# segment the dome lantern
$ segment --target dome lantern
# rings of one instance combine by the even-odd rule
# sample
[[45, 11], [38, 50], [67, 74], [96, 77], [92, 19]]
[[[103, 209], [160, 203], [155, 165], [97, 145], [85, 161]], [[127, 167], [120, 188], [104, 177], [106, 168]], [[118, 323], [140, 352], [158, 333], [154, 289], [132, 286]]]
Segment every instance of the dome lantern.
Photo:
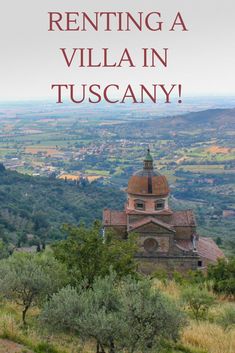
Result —
[[153, 170], [153, 159], [150, 153], [150, 149], [148, 147], [146, 158], [145, 156], [144, 163], [144, 170]]
[[160, 174], [158, 171], [154, 170], [153, 163], [153, 159], [150, 153], [149, 148], [145, 157], [144, 162], [143, 169], [137, 172], [129, 179], [127, 191], [128, 194], [137, 195], [160, 197], [167, 197], [169, 194], [169, 188], [167, 180], [165, 176]]

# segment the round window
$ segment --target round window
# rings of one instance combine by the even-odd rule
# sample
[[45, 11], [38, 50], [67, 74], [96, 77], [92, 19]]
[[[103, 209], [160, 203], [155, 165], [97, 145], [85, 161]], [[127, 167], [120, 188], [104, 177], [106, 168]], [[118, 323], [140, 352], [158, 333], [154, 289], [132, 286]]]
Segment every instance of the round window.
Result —
[[150, 252], [154, 252], [158, 247], [158, 243], [155, 239], [151, 238], [149, 238], [145, 240], [144, 243], [144, 247], [146, 251]]

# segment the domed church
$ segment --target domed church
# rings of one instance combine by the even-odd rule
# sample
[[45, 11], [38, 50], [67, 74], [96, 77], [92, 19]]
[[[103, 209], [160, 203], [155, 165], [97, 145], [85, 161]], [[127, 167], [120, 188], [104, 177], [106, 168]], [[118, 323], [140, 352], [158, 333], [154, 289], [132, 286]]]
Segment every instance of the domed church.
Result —
[[170, 208], [169, 203], [170, 190], [166, 177], [154, 170], [153, 159], [149, 150], [144, 160], [143, 170], [136, 172], [130, 179], [126, 190], [127, 194], [127, 202], [123, 211], [117, 211], [105, 209], [103, 213], [103, 223], [104, 229], [111, 228], [115, 231], [119, 237], [125, 239], [133, 232], [137, 234], [138, 250], [136, 257], [140, 271], [144, 273], [150, 273], [158, 270], [163, 269], [170, 273], [174, 271], [185, 272], [198, 269], [206, 269], [208, 264], [216, 262], [218, 258], [224, 257], [223, 253], [212, 239], [199, 236], [197, 232], [195, 217], [192, 210], [174, 211]]

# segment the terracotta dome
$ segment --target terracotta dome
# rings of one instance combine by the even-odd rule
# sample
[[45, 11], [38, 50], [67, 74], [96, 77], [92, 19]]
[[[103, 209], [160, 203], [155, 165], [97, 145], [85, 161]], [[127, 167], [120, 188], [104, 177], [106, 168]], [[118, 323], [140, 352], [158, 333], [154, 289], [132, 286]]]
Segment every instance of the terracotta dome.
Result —
[[143, 170], [137, 172], [129, 179], [127, 191], [128, 193], [138, 195], [151, 195], [155, 196], [162, 197], [168, 196], [169, 192], [170, 192], [168, 183], [166, 177], [157, 172], [153, 168], [153, 160], [150, 154], [149, 149], [146, 157], [145, 157]]
[[149, 176], [145, 176], [133, 175], [129, 180], [128, 185], [127, 192], [131, 194], [142, 195], [151, 195], [155, 196], [164, 197], [168, 195], [169, 193], [169, 188], [167, 180], [165, 176], [157, 175]]

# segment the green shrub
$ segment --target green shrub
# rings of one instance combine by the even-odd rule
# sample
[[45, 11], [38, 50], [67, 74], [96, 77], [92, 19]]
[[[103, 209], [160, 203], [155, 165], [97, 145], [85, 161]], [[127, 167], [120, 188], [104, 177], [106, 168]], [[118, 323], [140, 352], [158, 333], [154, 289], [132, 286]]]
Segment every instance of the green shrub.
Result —
[[185, 284], [186, 281], [182, 274], [176, 271], [174, 271], [173, 274], [173, 279], [177, 284], [181, 285]]
[[160, 269], [156, 271], [151, 275], [151, 278], [155, 278], [160, 280], [161, 281], [165, 284], [166, 284], [169, 278], [167, 271], [163, 269]]
[[218, 323], [226, 330], [228, 330], [235, 326], [235, 305], [233, 304], [227, 304], [224, 309], [224, 310], [217, 320]]
[[61, 351], [59, 351], [51, 345], [49, 343], [45, 342], [43, 343], [41, 343], [36, 346], [36, 348], [34, 348], [35, 353], [61, 353]]
[[182, 291], [182, 293], [181, 298], [186, 307], [188, 308], [194, 318], [197, 320], [201, 319], [206, 318], [206, 316], [210, 307], [214, 304], [214, 297], [205, 289], [201, 289], [197, 287], [193, 286], [186, 288]]
[[220, 293], [225, 294], [230, 296], [234, 296], [235, 294], [235, 258], [233, 258], [228, 261], [225, 259], [220, 259], [217, 263], [216, 265], [210, 265], [208, 268], [208, 279], [213, 281], [213, 289], [216, 293]]

